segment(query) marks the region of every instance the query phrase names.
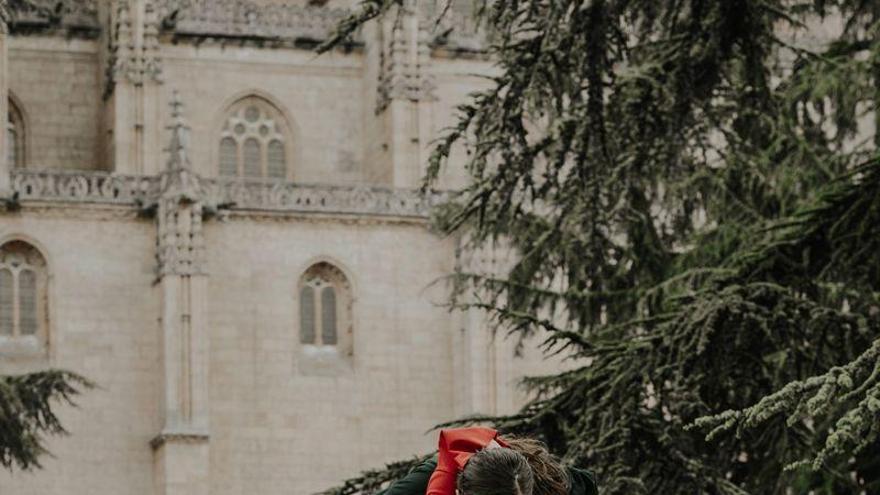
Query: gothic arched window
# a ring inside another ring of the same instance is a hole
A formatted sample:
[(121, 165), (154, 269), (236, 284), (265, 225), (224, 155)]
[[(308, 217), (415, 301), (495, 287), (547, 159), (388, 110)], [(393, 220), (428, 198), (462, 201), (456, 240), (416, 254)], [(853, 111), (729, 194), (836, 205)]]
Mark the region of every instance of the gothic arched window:
[(25, 136), (25, 130), (23, 120), (20, 112), (12, 100), (8, 100), (7, 130), (7, 159), (10, 167), (24, 167), (25, 147), (24, 148)]
[(320, 346), (336, 346), (347, 354), (351, 353), (351, 331), (352, 321), (351, 314), (352, 298), (350, 284), (341, 270), (326, 261), (314, 264), (302, 275), (299, 286), (299, 335), (301, 344)]
[(289, 179), (289, 155), (290, 137), (289, 126), (280, 111), (264, 99), (252, 96), (244, 98), (233, 104), (227, 113), (218, 141), (219, 151), (218, 155), (219, 175), (233, 177)]
[(31, 339), (38, 343), (44, 343), (47, 335), (47, 292), (48, 278), (47, 265), (44, 257), (35, 247), (23, 241), (16, 240), (5, 243), (0, 248), (0, 340), (16, 340)]

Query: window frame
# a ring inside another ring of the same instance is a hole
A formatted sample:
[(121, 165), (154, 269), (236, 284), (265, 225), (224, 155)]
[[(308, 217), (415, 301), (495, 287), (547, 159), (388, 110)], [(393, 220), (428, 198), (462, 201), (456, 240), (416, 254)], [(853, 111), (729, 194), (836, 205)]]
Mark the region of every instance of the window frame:
[[(0, 270), (11, 273), (11, 297), (12, 313), (10, 333), (0, 332), (0, 355), (13, 356), (46, 355), (49, 346), (50, 282), (49, 264), (46, 257), (40, 249), (32, 243), (25, 240), (14, 238), (0, 242)], [(32, 333), (25, 333), (23, 326), (26, 317), (22, 312), (24, 303), (22, 291), (22, 275), (26, 271), (34, 274), (33, 320), (36, 325)]]
[[(300, 343), (322, 347), (333, 347), (338, 345), (339, 339), (340, 306), (338, 302), (339, 285), (319, 274), (306, 278), (299, 291), (300, 325)], [(325, 312), (325, 294), (326, 290), (331, 290), (334, 298), (334, 312), (335, 317), (332, 343), (327, 343), (325, 328), (327, 316)], [(304, 293), (308, 288), (312, 291), (311, 311), (312, 315), (311, 321), (312, 327), (309, 333), (311, 341), (305, 338), (306, 333), (303, 325), (305, 313), (303, 300)]]
[[(342, 355), (349, 356), (353, 353), (353, 293), (351, 284), (346, 274), (333, 263), (321, 261), (311, 264), (301, 275), (296, 291), (297, 305), (297, 340), (301, 346), (306, 346), (325, 349), (337, 349)], [(332, 297), (334, 301), (334, 320), (333, 342), (328, 344), (325, 332), (326, 317), (324, 313), (325, 293), (327, 289), (332, 289)], [(307, 335), (304, 326), (306, 305), (303, 301), (304, 289), (312, 289), (311, 318), (312, 327)], [(305, 339), (308, 335), (312, 339)]]
[[(273, 180), (290, 181), (292, 177), (291, 149), (293, 138), (290, 124), (284, 113), (275, 105), (263, 98), (255, 95), (251, 95), (239, 99), (232, 103), (223, 114), (219, 130), (215, 137), (213, 145), (217, 157), (215, 161), (217, 176), (223, 178), (253, 180)], [(251, 140), (257, 141), (259, 152), (259, 173), (254, 175), (247, 165), (246, 147)], [(228, 174), (226, 156), (223, 143), (229, 139), (235, 143), (235, 175)], [(270, 151), (273, 141), (281, 144), (282, 172), (277, 174), (277, 163), (269, 161), (274, 156), (279, 156)], [(254, 109), (258, 111), (254, 118), (249, 118), (249, 112)]]

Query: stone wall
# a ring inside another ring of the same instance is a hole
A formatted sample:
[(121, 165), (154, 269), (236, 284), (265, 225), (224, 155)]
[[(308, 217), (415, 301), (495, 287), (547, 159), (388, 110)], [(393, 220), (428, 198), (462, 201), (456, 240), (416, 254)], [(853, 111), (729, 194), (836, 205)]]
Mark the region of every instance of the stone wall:
[(27, 134), (25, 163), (28, 168), (93, 169), (105, 169), (104, 144), (98, 135), (102, 124), (101, 71), (98, 61), (98, 45), (96, 41), (60, 39), (56, 37), (22, 37), (14, 36), (10, 38), (9, 57), (9, 89), (25, 120)]
[(159, 426), (156, 404), (159, 392), (158, 336), (156, 322), (158, 299), (154, 289), (154, 229), (150, 221), (136, 220), (133, 214), (115, 209), (72, 208), (65, 210), (33, 207), (14, 215), (3, 215), (0, 225), (0, 240), (23, 239), (39, 248), (47, 260), (49, 268), (50, 342), (48, 358), (17, 358), (13, 355), (0, 355), (0, 373), (16, 373), (49, 368), (73, 370), (93, 380), (99, 387), (82, 395), (79, 409), (60, 408), (60, 416), (71, 437), (51, 439), (47, 445), (54, 456), (42, 458), (44, 469), (34, 472), (0, 473), (0, 493), (30, 494), (63, 493), (152, 493), (152, 453), (147, 445)]
[[(228, 224), (207, 227), (207, 244), (225, 247), (209, 255), (210, 281), (212, 440), (211, 493), (276, 493), (277, 487), (296, 487), (296, 493), (311, 493), (363, 468), (399, 458), (401, 454), (429, 451), (435, 440), (424, 432), (452, 414), (450, 320), (444, 309), (432, 305), (430, 297), (441, 298), (427, 286), (450, 269), (449, 242), (442, 242), (416, 224), (391, 224), (349, 220), (295, 219), (270, 221), (232, 216)], [(354, 344), (350, 362), (339, 356), (316, 356), (298, 342), (296, 286), (301, 273), (317, 260), (327, 260), (342, 268), (353, 286)], [(240, 259), (262, 259), (260, 264), (240, 264)], [(339, 361), (329, 368), (326, 359)]]
[[(210, 493), (310, 493), (370, 466), (432, 449), (436, 439), (429, 428), (456, 415), (475, 412), (510, 412), (522, 399), (515, 391), (515, 379), (525, 371), (545, 371), (555, 365), (540, 362), (527, 345), (527, 357), (513, 359), (513, 342), (496, 342), (440, 307), (447, 287), (437, 281), (452, 268), (454, 240), (437, 238), (420, 220), (359, 218), (355, 216), (274, 215), (257, 212), (231, 212), (225, 220), (206, 224), (210, 350)], [(26, 239), (42, 250), (50, 266), (51, 337), (49, 358), (23, 360), (4, 355), (0, 372), (13, 373), (53, 366), (76, 371), (94, 380), (100, 387), (83, 395), (80, 408), (61, 412), (72, 436), (49, 442), (54, 455), (43, 471), (0, 476), (0, 490), (23, 494), (79, 492), (151, 493), (152, 439), (160, 428), (158, 299), (152, 222), (121, 206), (76, 206), (63, 210), (29, 201), (20, 215), (3, 217), (1, 237)], [(316, 261), (329, 261), (343, 269), (353, 286), (354, 338), (353, 356), (330, 367), (298, 343), (296, 285), (300, 275)], [(467, 330), (477, 342), (468, 357), (476, 382), (452, 369), (462, 362), (455, 336)], [(472, 393), (476, 401), (463, 400), (463, 391)]]

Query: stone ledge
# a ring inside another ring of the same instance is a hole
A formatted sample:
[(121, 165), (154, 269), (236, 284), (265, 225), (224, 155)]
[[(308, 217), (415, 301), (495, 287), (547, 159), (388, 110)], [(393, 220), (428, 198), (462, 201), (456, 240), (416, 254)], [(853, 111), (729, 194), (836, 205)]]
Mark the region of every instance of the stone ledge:
[(207, 443), (210, 439), (210, 435), (207, 431), (191, 430), (173, 430), (169, 431), (164, 431), (159, 434), (150, 441), (150, 445), (153, 450), (157, 450), (163, 446), (170, 443), (196, 444), (201, 443)]
[(68, 36), (82, 36), (88, 38), (96, 38), (100, 36), (101, 26), (98, 17), (98, 8), (96, 0), (23, 0), (9, 6), (9, 29), (12, 34), (47, 34), (56, 33)]

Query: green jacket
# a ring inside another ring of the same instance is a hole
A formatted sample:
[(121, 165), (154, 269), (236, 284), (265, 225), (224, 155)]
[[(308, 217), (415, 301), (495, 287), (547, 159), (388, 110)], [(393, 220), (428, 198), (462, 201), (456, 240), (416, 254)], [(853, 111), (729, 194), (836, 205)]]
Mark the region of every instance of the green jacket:
[[(395, 482), (388, 488), (376, 495), (425, 495), (429, 480), (437, 464), (436, 456), (416, 466), (403, 478)], [(568, 468), (571, 484), (569, 495), (598, 495), (598, 489), (593, 474), (585, 470), (574, 468)]]

